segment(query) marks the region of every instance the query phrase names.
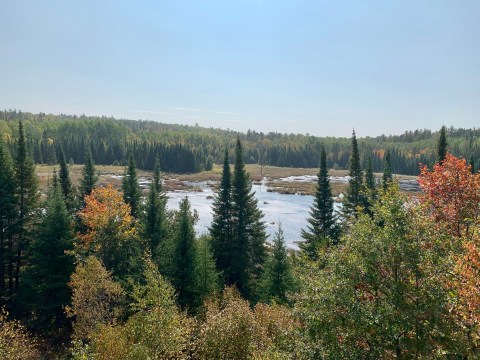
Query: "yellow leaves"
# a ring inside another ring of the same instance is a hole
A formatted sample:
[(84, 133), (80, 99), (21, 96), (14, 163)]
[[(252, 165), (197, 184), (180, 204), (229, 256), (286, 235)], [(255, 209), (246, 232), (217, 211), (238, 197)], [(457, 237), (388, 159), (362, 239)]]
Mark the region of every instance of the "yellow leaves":
[(41, 357), (36, 347), (37, 343), (27, 332), (24, 326), (21, 325), (18, 321), (12, 320), (8, 320), (8, 313), (2, 308), (0, 311), (0, 359), (9, 360), (22, 360), (37, 359)]
[(124, 202), (122, 193), (113, 188), (110, 184), (107, 187), (94, 189), (91, 194), (85, 197), (85, 208), (78, 214), (87, 229), (86, 235), (79, 235), (80, 242), (76, 245), (85, 250), (91, 249), (95, 251), (99, 251), (105, 237), (119, 241), (126, 239), (136, 234), (136, 229), (134, 226), (134, 219), (131, 215), (131, 210), (129, 205)]

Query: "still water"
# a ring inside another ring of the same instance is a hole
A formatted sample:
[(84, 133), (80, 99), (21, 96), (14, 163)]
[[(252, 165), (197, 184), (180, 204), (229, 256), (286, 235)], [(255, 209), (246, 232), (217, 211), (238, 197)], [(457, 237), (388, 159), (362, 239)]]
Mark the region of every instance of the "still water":
[[(267, 191), (268, 187), (265, 185), (259, 185), (253, 184), (252, 189), (258, 202), (258, 206), (264, 215), (264, 220), (267, 226), (267, 233), (270, 234), (269, 239), (272, 239), (274, 233), (278, 228), (280, 222), (284, 231), (284, 235), (287, 246), (291, 248), (298, 248), (296, 242), (301, 241), (301, 229), (306, 227), (310, 208), (313, 202), (313, 196), (301, 195), (293, 195), (281, 194)], [(195, 183), (194, 185), (199, 187), (203, 190), (202, 192), (192, 191), (182, 191), (168, 192), (168, 201), (167, 205), (169, 209), (178, 209), (179, 205), (181, 199), (187, 196), (193, 209), (197, 211), (199, 215), (199, 220), (195, 226), (197, 234), (207, 233), (212, 220), (212, 207), (214, 192), (206, 183)], [(338, 209), (339, 204), (336, 203), (334, 207)]]

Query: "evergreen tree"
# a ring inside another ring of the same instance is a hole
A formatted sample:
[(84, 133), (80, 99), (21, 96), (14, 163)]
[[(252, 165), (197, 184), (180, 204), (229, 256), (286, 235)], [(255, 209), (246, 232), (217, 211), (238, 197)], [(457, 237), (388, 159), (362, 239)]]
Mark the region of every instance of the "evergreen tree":
[(196, 275), (195, 272), (195, 242), (194, 219), (190, 209), (190, 204), (187, 197), (181, 200), (179, 212), (176, 215), (173, 239), (174, 252), (173, 256), (172, 282), (178, 293), (178, 302), (183, 309), (187, 308), (191, 309), (195, 302), (196, 297), (195, 280)]
[(385, 154), (384, 163), (382, 182), (383, 189), (387, 189), (388, 185), (392, 183), (393, 179), (392, 172), (391, 159), (391, 155), (390, 150), (387, 150)]
[[(22, 122), (20, 120), (19, 125), (19, 136), (17, 144), (15, 164), (16, 193), (18, 204), (18, 211), (16, 235), (17, 235), (16, 254), (15, 285), (17, 289), (19, 285), (20, 269), (23, 263), (23, 253), (26, 247), (29, 236), (30, 227), (33, 217), (33, 210), (36, 208), (38, 199), (38, 180), (35, 173), (35, 166), (32, 158), (28, 154)], [(9, 279), (10, 287), (12, 279)]]
[(438, 162), (442, 162), (445, 158), (447, 152), (447, 148), (448, 144), (446, 138), (446, 127), (442, 125), (442, 129), (441, 127), (437, 146), (437, 158)]
[(295, 289), (295, 283), (288, 257), (284, 239), (283, 230), (280, 223), (278, 229), (275, 234), (272, 246), (272, 251), (266, 263), (264, 274), (262, 276), (262, 299), (267, 302), (273, 300), (279, 303), (284, 304), (288, 303), (287, 294)]
[(131, 156), (130, 154), (128, 167), (124, 174), (122, 182), (122, 186), (124, 201), (131, 206), (131, 213), (133, 217), (138, 217), (140, 209), (141, 191), (138, 182), (138, 177), (134, 159), (132, 154)]
[[(74, 258), (68, 251), (72, 250), (74, 236), (71, 225), (72, 218), (67, 211), (60, 186), (54, 182), (45, 205), (45, 211), (36, 230), (36, 235), (27, 252), (29, 265), (24, 274), (23, 281), (23, 299), (29, 310), (34, 310), (35, 320), (42, 326), (51, 330), (60, 328), (65, 321), (64, 308), (70, 301), (71, 292), (67, 284), (74, 269)], [(51, 325), (56, 326), (51, 329)]]
[(339, 234), (339, 229), (336, 223), (336, 218), (333, 207), (334, 201), (333, 201), (327, 165), (325, 148), (322, 145), (320, 159), (320, 167), (318, 175), (317, 187), (314, 202), (310, 210), (310, 216), (308, 220), (307, 230), (302, 229), (302, 236), (306, 241), (298, 245), (309, 257), (313, 259), (317, 258), (317, 254), (320, 247), (326, 247), (337, 242)]
[(155, 187), (158, 194), (160, 194), (164, 191), (163, 190), (161, 175), (161, 170), (160, 161), (158, 157), (156, 157), (155, 161), (154, 172), (153, 183)]
[(358, 216), (358, 207), (363, 206), (363, 198), (362, 194), (363, 188), (363, 176), (362, 171), (360, 165), (360, 158), (356, 136), (355, 131), (353, 131), (352, 136), (352, 151), (350, 157), (349, 184), (346, 198), (344, 204), (344, 212), (348, 217), (353, 215), (356, 219)]
[(365, 173), (365, 187), (363, 196), (364, 200), (364, 204), (363, 205), (365, 213), (370, 214), (368, 215), (373, 216), (372, 208), (377, 196), (376, 183), (376, 179), (373, 170), (372, 162), (369, 156)]
[(81, 194), (83, 199), (86, 195), (90, 195), (92, 191), (95, 187), (98, 180), (98, 176), (96, 172), (95, 166), (90, 149), (86, 150), (83, 171), (82, 170), (83, 177), (81, 183)]
[(66, 205), (68, 210), (73, 212), (75, 205), (75, 198), (73, 185), (71, 180), (68, 166), (65, 157), (64, 151), (60, 148), (58, 152), (58, 156), (60, 168), (59, 173), (59, 180)]
[(473, 154), (470, 158), (469, 165), (470, 165), (471, 173), (474, 174), (475, 172), (475, 167)]
[(157, 265), (163, 264), (163, 260), (168, 253), (166, 247), (169, 234), (169, 229), (166, 205), (167, 200), (165, 195), (163, 192), (159, 193), (157, 189), (156, 182), (151, 182), (146, 202), (145, 212), (141, 218), (141, 222), (143, 238), (147, 241), (152, 258)]
[(201, 236), (196, 242), (196, 252), (195, 250), (196, 258), (195, 264), (196, 284), (197, 302), (197, 306), (201, 306), (208, 295), (219, 290), (219, 275), (216, 270), (215, 263), (212, 252), (210, 248), (210, 243), (211, 239), (207, 236)]
[(229, 161), (228, 151), (226, 148), (225, 152), (222, 176), (219, 190), (213, 204), (213, 219), (210, 230), (212, 248), (217, 268), (227, 280), (227, 283), (230, 275), (230, 265), (232, 253), (232, 226), (231, 209), (232, 205), (231, 200), (231, 175)]
[(16, 207), (17, 200), (15, 190), (14, 172), (12, 160), (0, 135), (0, 306), (5, 302), (7, 294), (7, 286), (6, 282), (7, 278), (13, 281), (13, 260), (15, 256), (13, 251), (14, 233), (14, 225), (17, 214)]
[(263, 268), (266, 257), (266, 251), (265, 244), (266, 238), (265, 225), (262, 219), (264, 214), (257, 208), (257, 202), (252, 191), (252, 186), (248, 175), (245, 170), (242, 147), (239, 139), (237, 139), (235, 154), (235, 162), (232, 186), (232, 244), (230, 248), (233, 255), (230, 262), (230, 271), (227, 280), (227, 284), (236, 284), (239, 290), (245, 298), (253, 300), (257, 294), (255, 293)]

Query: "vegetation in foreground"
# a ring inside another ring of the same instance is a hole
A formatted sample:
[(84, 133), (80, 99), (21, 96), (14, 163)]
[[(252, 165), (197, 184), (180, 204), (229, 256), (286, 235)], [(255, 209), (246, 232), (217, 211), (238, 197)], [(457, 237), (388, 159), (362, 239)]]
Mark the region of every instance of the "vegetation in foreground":
[(209, 235), (197, 239), (192, 229), (195, 219), (186, 198), (177, 212), (167, 210), (158, 160), (155, 165), (154, 178), (144, 201), (138, 195), (137, 169), (132, 156), (120, 191), (111, 186), (98, 187), (94, 161), (87, 160), (78, 191), (72, 185), (68, 165), (61, 158), (59, 172), (52, 177), (46, 201), (41, 204), (38, 195), (38, 182), (21, 125), (14, 160), (0, 139), (0, 293), (3, 311), (0, 316), (0, 357), (8, 359), (68, 358), (79, 359), (259, 359), (451, 358), (474, 359), (480, 357), (479, 341), (480, 329), (480, 175), (464, 160), (448, 153), (446, 140), (439, 141), (437, 164), (431, 169), (422, 165), (419, 178), (424, 194), (413, 200), (401, 193), (391, 175), (391, 165), (386, 155), (382, 184), (372, 180), (372, 166), (363, 171), (359, 163), (355, 135), (352, 141), (349, 191), (342, 215), (334, 212), (325, 151), (321, 151), (319, 176), (308, 225), (302, 234), (306, 242), (299, 253), (287, 254), (281, 227), (270, 245), (266, 243), (265, 227), (251, 190), (251, 182), (245, 168), (242, 144), (237, 140), (234, 156), (235, 164), (231, 173), (228, 149), (224, 156), (220, 188), (215, 201), (214, 218)]

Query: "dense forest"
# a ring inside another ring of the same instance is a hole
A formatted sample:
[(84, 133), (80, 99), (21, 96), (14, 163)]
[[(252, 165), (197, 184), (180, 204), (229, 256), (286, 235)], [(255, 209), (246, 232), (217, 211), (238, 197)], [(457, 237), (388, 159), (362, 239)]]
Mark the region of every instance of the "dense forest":
[(316, 192), (299, 251), (287, 251), (280, 224), (274, 238), (268, 242), (262, 213), (259, 209), (245, 165), (243, 142), (237, 137), (233, 152), (224, 147), (222, 177), (213, 205), (213, 220), (208, 234), (197, 238), (193, 229), (196, 218), (186, 197), (177, 212), (167, 209), (158, 156), (154, 161), (154, 173), (146, 195), (140, 191), (134, 154), (129, 153), (121, 188), (97, 186), (97, 172), (91, 150), (86, 148), (82, 179), (78, 187), (73, 186), (63, 148), (56, 149), (59, 172), (54, 172), (46, 199), (40, 200), (34, 162), (22, 122), (18, 122), (13, 157), (0, 137), (0, 344), (1, 359), (234, 359), (479, 359), (480, 351), (480, 174), (466, 160), (449, 154), (450, 139), (443, 127), (432, 151), (436, 159), (434, 167), (421, 166), (419, 180), (424, 193), (411, 199), (401, 192), (392, 174), (390, 152), (384, 156), (382, 182), (375, 181), (371, 160), (363, 168), (360, 152), (361, 145), (354, 134), (349, 141), (349, 184), (341, 212), (334, 211), (327, 161), (328, 148), (321, 145)]
[[(243, 144), (246, 163), (255, 163), (287, 167), (319, 167), (321, 145), (325, 146), (327, 156), (326, 160), (329, 168), (348, 169), (350, 139), (270, 132), (266, 134), (250, 130), (246, 133), (195, 126), (164, 124), (150, 121), (117, 120), (112, 118), (102, 117), (38, 114), (5, 109), (0, 117), (0, 131), (7, 145), (13, 154), (18, 137), (17, 124), (20, 119), (24, 123), (28, 144), (35, 162), (52, 164), (56, 162), (57, 148), (62, 147), (68, 162), (83, 164), (85, 151), (89, 148), (95, 163), (105, 165), (117, 164), (126, 165), (130, 152), (136, 158), (138, 168), (149, 170), (154, 168), (155, 158), (159, 157), (164, 171), (182, 173), (210, 169), (213, 163), (221, 164), (223, 157), (223, 150), (226, 146), (233, 155), (236, 137), (240, 138)], [(391, 158), (392, 172), (400, 174), (419, 175), (419, 163), (434, 165), (436, 157), (434, 149), (440, 133), (427, 130), (415, 130), (396, 136), (385, 136), (360, 138), (358, 142), (361, 164), (365, 168), (370, 160), (374, 172), (382, 172), (384, 156), (388, 150)], [(449, 139), (449, 150), (452, 154), (474, 160), (475, 167), (480, 167), (480, 129), (460, 129), (448, 128), (447, 132)]]

